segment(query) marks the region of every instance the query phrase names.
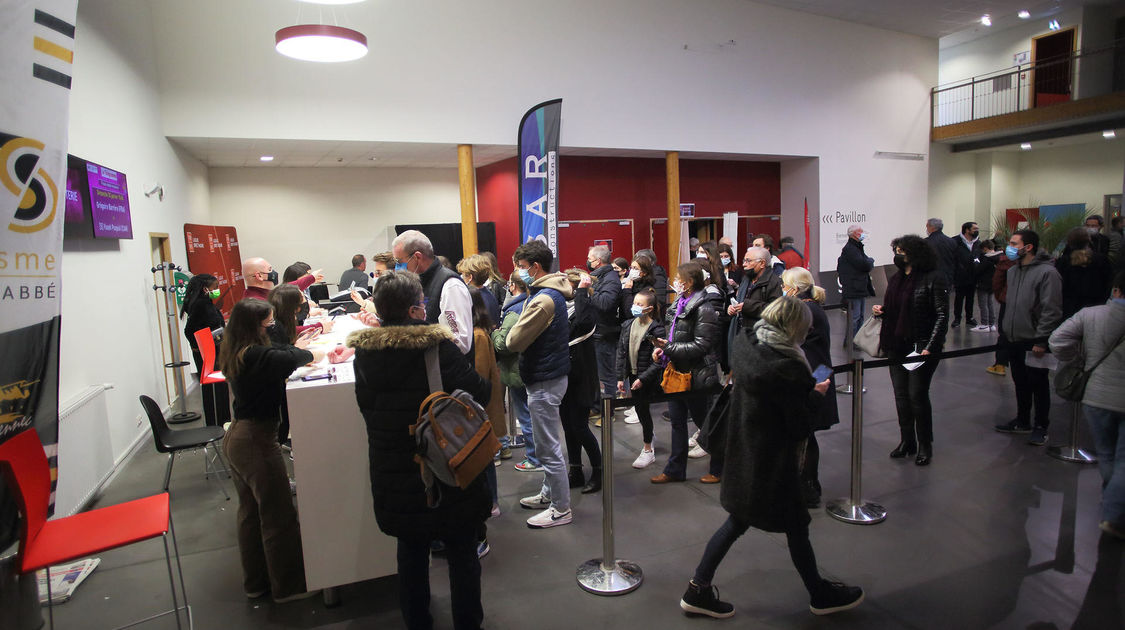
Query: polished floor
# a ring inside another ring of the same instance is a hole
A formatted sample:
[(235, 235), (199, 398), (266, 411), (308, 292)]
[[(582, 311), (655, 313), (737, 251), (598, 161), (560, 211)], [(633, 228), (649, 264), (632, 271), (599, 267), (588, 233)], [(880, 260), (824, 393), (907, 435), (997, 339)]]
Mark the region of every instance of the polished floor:
[[(886, 368), (866, 373), (862, 466), (863, 496), (887, 507), (885, 522), (864, 527), (835, 521), (821, 509), (812, 510), (811, 537), (823, 575), (864, 587), (867, 600), (857, 609), (821, 619), (809, 613), (807, 596), (789, 559), (784, 537), (752, 530), (736, 543), (714, 579), (724, 598), (736, 606), (736, 617), (723, 621), (686, 617), (677, 604), (707, 541), (726, 516), (717, 501), (718, 487), (698, 484), (707, 461), (691, 460), (689, 483), (655, 486), (647, 482), (666, 458), (669, 424), (657, 420), (657, 465), (641, 472), (629, 467), (640, 447), (640, 425), (613, 424), (616, 555), (641, 565), (644, 585), (623, 597), (599, 597), (580, 590), (574, 577), (578, 564), (602, 554), (602, 497), (574, 495), (574, 524), (549, 530), (529, 530), (517, 498), (537, 492), (540, 475), (516, 472), (509, 461), (498, 471), (503, 514), (489, 522), (491, 553), (482, 560), (486, 629), (690, 628), (694, 627), (919, 629), (1032, 628), (1125, 629), (1125, 545), (1098, 530), (1100, 480), (1095, 466), (1060, 462), (1020, 437), (994, 433), (992, 426), (1015, 415), (1012, 381), (984, 372), (992, 354), (950, 359), (939, 367), (932, 390), (936, 433), (933, 464), (924, 468), (886, 457), (899, 436)], [(182, 455), (172, 481), (174, 517), (196, 629), (294, 628), (401, 628), (394, 576), (339, 588), (340, 606), (327, 609), (319, 598), (282, 605), (247, 601), (242, 593), (234, 527), (235, 499), (229, 502), (202, 474), (201, 454)], [(170, 603), (161, 544), (155, 541), (101, 554), (102, 563), (71, 600), (55, 609), (58, 628), (110, 628), (158, 610)], [(849, 493), (851, 397), (840, 396), (842, 424), (818, 435), (822, 450), (821, 477), (826, 500)], [(109, 504), (159, 491), (165, 460), (145, 442), (98, 499)], [(436, 629), (451, 629), (445, 562), (436, 557), (431, 571)], [(1065, 443), (1072, 408), (1056, 398), (1050, 430), (1051, 444)], [(990, 344), (994, 335), (951, 331), (949, 348)], [(174, 628), (169, 617), (147, 627)]]

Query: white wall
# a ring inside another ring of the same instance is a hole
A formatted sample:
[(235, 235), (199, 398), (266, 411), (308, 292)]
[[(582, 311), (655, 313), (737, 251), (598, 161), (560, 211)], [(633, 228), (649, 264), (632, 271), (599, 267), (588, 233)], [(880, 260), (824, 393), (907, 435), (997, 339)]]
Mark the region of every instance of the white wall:
[[(1013, 56), (1018, 53), (1032, 50), (1032, 38), (1048, 34), (1047, 19), (1032, 19), (1017, 23), (1011, 27), (960, 45), (942, 48), (939, 53), (939, 84), (945, 84), (1016, 67)], [(1076, 27), (1077, 48), (1083, 44), (1083, 7), (1073, 7), (1062, 11), (1051, 17), (1058, 20), (1062, 28)]]
[[(928, 201), (928, 217), (941, 217), (945, 223), (952, 225), (972, 220), (981, 221), (980, 217), (975, 216), (976, 155), (952, 153), (950, 145), (933, 143), (930, 150)], [(921, 227), (917, 227), (918, 232), (924, 234)]]
[(1103, 209), (1105, 194), (1122, 194), (1122, 183), (1125, 176), (1125, 139), (1119, 139), (1072, 146), (1032, 150), (1019, 153), (1019, 187), (1014, 200), (1021, 203), (1031, 199), (1041, 204), (1084, 203), (1091, 208)]
[(369, 168), (216, 168), (210, 170), (210, 205), (214, 224), (236, 226), (242, 257), (263, 256), (280, 272), (297, 259), (307, 262), (315, 268), (323, 268), (327, 282), (335, 283), (355, 253), (372, 254), (388, 250), (394, 235), (393, 225), (407, 223), (447, 223), (460, 221), (459, 183), (456, 169)]
[[(141, 412), (137, 397), (143, 393), (154, 397), (161, 405), (167, 405), (158, 326), (165, 326), (158, 318), (152, 288), (149, 232), (165, 232), (172, 236), (174, 262), (185, 261), (182, 231), (184, 221), (208, 221), (206, 169), (194, 159), (174, 149), (162, 136), (150, 4), (141, 0), (81, 0), (78, 10), (74, 75), (70, 109), (69, 152), (127, 174), (134, 236), (133, 240), (65, 242), (62, 269), (62, 323), (60, 365), (60, 402), (64, 402), (89, 385), (108, 382), (117, 386), (106, 394), (114, 460), (119, 459), (138, 434), (149, 431), (147, 423), (137, 425)], [(144, 198), (143, 190), (145, 182), (160, 181), (167, 190), (164, 202)]]
[[(819, 157), (821, 209), (825, 212), (862, 212), (874, 218), (887, 237), (917, 226), (926, 208), (926, 163), (874, 160), (875, 150), (926, 153), (929, 128), (929, 90), (937, 80), (937, 41), (738, 0), (617, 0), (575, 0), (563, 3), (536, 3), (533, 12), (520, 0), (461, 3), (424, 0), (407, 3), (370, 2), (336, 9), (344, 24), (365, 31), (372, 49), (364, 60), (341, 65), (316, 65), (282, 58), (271, 48), (275, 29), (294, 23), (297, 9), (268, 0), (165, 0), (155, 3), (165, 133), (169, 136), (279, 138), (497, 144), (512, 144), (517, 122), (529, 106), (552, 97), (563, 97), (562, 145), (572, 146)], [(835, 245), (820, 258), (835, 261)], [(879, 262), (889, 262), (889, 251), (879, 251)]]

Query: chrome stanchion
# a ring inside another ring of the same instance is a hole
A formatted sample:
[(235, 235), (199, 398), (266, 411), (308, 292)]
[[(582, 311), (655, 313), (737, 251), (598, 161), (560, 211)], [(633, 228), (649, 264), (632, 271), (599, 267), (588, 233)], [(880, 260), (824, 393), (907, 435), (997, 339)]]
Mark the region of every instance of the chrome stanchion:
[(579, 566), (577, 570), (577, 580), (582, 589), (594, 594), (608, 596), (628, 593), (639, 587), (644, 579), (641, 568), (634, 563), (615, 558), (613, 523), (613, 489), (612, 456), (613, 452), (612, 429), (613, 399), (607, 397), (603, 400), (602, 417), (602, 469), (603, 529), (603, 557), (589, 560)]
[[(855, 332), (853, 331), (852, 318), (845, 299), (842, 305), (842, 310), (845, 317), (845, 347), (848, 360), (855, 360), (854, 343), (854, 338)], [(854, 392), (851, 373), (849, 371), (845, 384), (836, 387), (837, 393), (846, 394), (852, 394)], [(861, 386), (863, 394), (867, 390)]]
[[(826, 510), (832, 517), (848, 523), (868, 525), (875, 524), (883, 521), (887, 515), (886, 509), (878, 504), (864, 501), (861, 497), (862, 457), (862, 396), (854, 396), (852, 407), (852, 452), (850, 497), (827, 502)], [(863, 359), (855, 359), (853, 365), (853, 381), (856, 388), (862, 390), (863, 384)]]
[(1080, 403), (1074, 402), (1073, 407), (1072, 420), (1069, 433), (1069, 441), (1067, 446), (1051, 446), (1046, 449), (1049, 455), (1058, 459), (1070, 462), (1088, 464), (1096, 464), (1098, 460), (1095, 456), (1078, 447), (1079, 420), (1080, 410)]

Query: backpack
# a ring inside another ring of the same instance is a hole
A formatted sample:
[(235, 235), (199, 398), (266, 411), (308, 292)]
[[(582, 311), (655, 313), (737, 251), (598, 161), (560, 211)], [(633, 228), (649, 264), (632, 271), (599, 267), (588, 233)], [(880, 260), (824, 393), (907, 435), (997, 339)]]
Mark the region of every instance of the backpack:
[(432, 393), (420, 404), (418, 420), (409, 430), (416, 440), (415, 461), (419, 463), (421, 475), (426, 488), (428, 505), (434, 508), (440, 501), (440, 491), (435, 489), (434, 478), (445, 484), (465, 489), (492, 463), (493, 457), (501, 448), (485, 411), (468, 392), (458, 389), (450, 394), (442, 390), (437, 346), (425, 350), (425, 357), (429, 386)]

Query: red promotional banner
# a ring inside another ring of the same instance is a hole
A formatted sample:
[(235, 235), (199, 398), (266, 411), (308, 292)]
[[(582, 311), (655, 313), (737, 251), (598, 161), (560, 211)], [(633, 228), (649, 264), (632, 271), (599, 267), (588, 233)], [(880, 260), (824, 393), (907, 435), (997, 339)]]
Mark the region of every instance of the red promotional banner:
[(242, 299), (245, 289), (241, 269), (242, 261), (239, 249), (236, 229), (231, 226), (215, 226), (195, 224), (184, 224), (184, 233), (188, 267), (193, 275), (204, 273), (212, 274), (217, 278), (221, 296), (217, 304), (225, 318), (229, 318), (233, 305)]

